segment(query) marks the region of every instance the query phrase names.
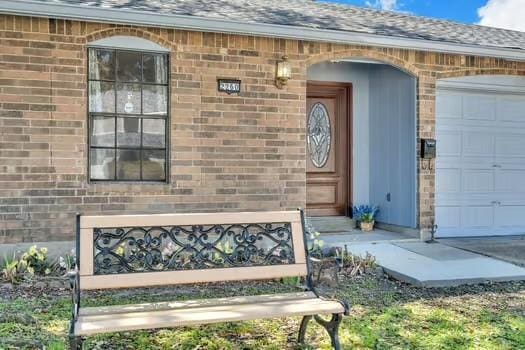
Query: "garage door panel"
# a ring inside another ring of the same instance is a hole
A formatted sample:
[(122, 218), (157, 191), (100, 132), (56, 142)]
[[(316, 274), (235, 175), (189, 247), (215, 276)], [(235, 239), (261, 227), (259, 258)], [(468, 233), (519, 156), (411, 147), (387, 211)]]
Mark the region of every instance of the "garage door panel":
[(440, 111), (442, 118), (453, 119), (462, 119), (462, 95), (448, 92), (444, 92), (446, 93), (441, 94), (436, 97), (436, 104), (442, 107)]
[(494, 192), (494, 171), (491, 169), (484, 170), (480, 169), (465, 169), (462, 173), (462, 191), (467, 193), (472, 192)]
[(470, 120), (496, 120), (496, 99), (494, 96), (482, 94), (465, 94), (463, 97), (463, 118)]
[(516, 157), (525, 159), (525, 130), (522, 134), (500, 134), (495, 137), (495, 153), (496, 159), (503, 159), (514, 158)]
[(461, 169), (441, 169), (440, 173), (440, 181), (436, 183), (436, 193), (457, 193), (461, 191)]
[(520, 96), (510, 96), (508, 97), (503, 97), (499, 98), (497, 105), (497, 120), (501, 121), (505, 121), (516, 122), (525, 124), (525, 99)]
[(495, 226), (500, 227), (506, 227), (525, 228), (525, 205), (519, 206), (509, 206), (503, 205), (495, 208)]
[(461, 228), (491, 228), (494, 224), (494, 206), (469, 206), (467, 207), (463, 207), (461, 211)]
[[(525, 170), (519, 169), (510, 170), (502, 169), (496, 172), (495, 183), (495, 191), (499, 192), (522, 193), (524, 194), (522, 201), (525, 201)], [(524, 214), (525, 217), (525, 211)]]
[(482, 193), (474, 192), (466, 194), (465, 192), (457, 192), (455, 193), (436, 193), (436, 206), (487, 206), (498, 200), (496, 192), (488, 192)]
[(494, 137), (491, 133), (487, 132), (478, 132), (469, 130), (463, 133), (463, 145), (462, 149), (463, 155), (467, 157), (471, 156), (476, 157), (492, 157), (494, 146)]
[(460, 156), (462, 148), (462, 134), (456, 130), (444, 130), (440, 132), (440, 141), (437, 145), (437, 149), (436, 150), (438, 155), (447, 157), (454, 156)]
[(439, 229), (456, 229), (460, 227), (461, 223), (461, 207), (457, 206), (444, 206), (440, 207), (436, 207), (435, 213), (436, 217), (436, 222), (439, 222)]
[(496, 92), (487, 84), (487, 93), (480, 92), (484, 85), (477, 84), (472, 91), (465, 87), (461, 89), (445, 90), (438, 88), (436, 99), (436, 137), (438, 146), (436, 164), (436, 222), (438, 227), (437, 237), (497, 235), (525, 233), (525, 95)]

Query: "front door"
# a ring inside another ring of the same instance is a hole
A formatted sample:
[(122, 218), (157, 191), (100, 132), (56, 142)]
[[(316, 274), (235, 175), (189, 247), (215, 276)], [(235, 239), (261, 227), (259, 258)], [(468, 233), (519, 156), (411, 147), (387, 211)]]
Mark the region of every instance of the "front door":
[(311, 216), (327, 216), (348, 215), (351, 188), (350, 184), (351, 170), (349, 157), (351, 153), (349, 149), (351, 142), (351, 117), (350, 113), (351, 101), (351, 84), (309, 82), (307, 86), (306, 143), (307, 150), (306, 154), (307, 160), (307, 214)]

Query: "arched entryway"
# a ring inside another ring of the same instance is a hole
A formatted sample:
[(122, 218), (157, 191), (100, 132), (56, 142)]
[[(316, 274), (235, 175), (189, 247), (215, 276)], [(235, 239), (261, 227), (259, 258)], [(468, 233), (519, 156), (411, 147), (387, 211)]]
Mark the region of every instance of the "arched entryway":
[(387, 225), (417, 228), (417, 206), (416, 77), (383, 61), (367, 58), (336, 58), (309, 65), (307, 74), (307, 211), (311, 216), (350, 215), (352, 205), (367, 204), (379, 206), (378, 222)]

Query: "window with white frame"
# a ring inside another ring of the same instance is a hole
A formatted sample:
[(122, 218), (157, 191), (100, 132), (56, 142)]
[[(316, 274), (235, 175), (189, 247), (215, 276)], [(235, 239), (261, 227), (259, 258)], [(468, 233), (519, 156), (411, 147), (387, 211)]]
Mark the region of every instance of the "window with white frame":
[(98, 48), (89, 48), (89, 176), (91, 181), (167, 181), (167, 165), (169, 100), (168, 77), (169, 58), (166, 53), (146, 52), (116, 49)]

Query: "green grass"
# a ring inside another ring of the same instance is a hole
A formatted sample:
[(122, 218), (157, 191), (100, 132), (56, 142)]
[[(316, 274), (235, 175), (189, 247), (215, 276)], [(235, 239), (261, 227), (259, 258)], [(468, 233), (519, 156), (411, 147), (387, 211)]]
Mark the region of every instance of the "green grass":
[[(352, 280), (343, 280), (335, 290), (325, 289), (327, 293), (347, 298), (353, 305), (351, 316), (345, 318), (339, 332), (344, 349), (481, 349), (485, 350), (525, 349), (525, 283), (508, 283), (480, 286), (428, 290), (399, 284), (374, 275), (369, 275)], [(89, 337), (85, 344), (87, 349), (296, 349), (295, 341), (300, 318), (288, 318), (161, 330), (128, 332)], [(0, 297), (0, 349), (29, 348), (62, 349), (66, 347), (66, 336), (70, 312), (69, 296), (48, 291), (47, 295), (33, 293), (23, 296)], [(195, 298), (235, 294), (239, 287), (244, 294), (291, 290), (294, 286), (273, 283), (264, 287), (260, 284), (235, 285), (229, 289), (223, 285), (212, 287), (203, 286), (179, 288), (163, 291), (157, 289), (145, 290), (138, 293), (94, 294), (86, 298), (89, 305), (130, 303), (174, 299), (166, 295), (176, 295), (181, 299)], [(314, 326), (308, 331), (308, 338), (313, 349), (329, 349), (329, 339), (321, 328)]]

